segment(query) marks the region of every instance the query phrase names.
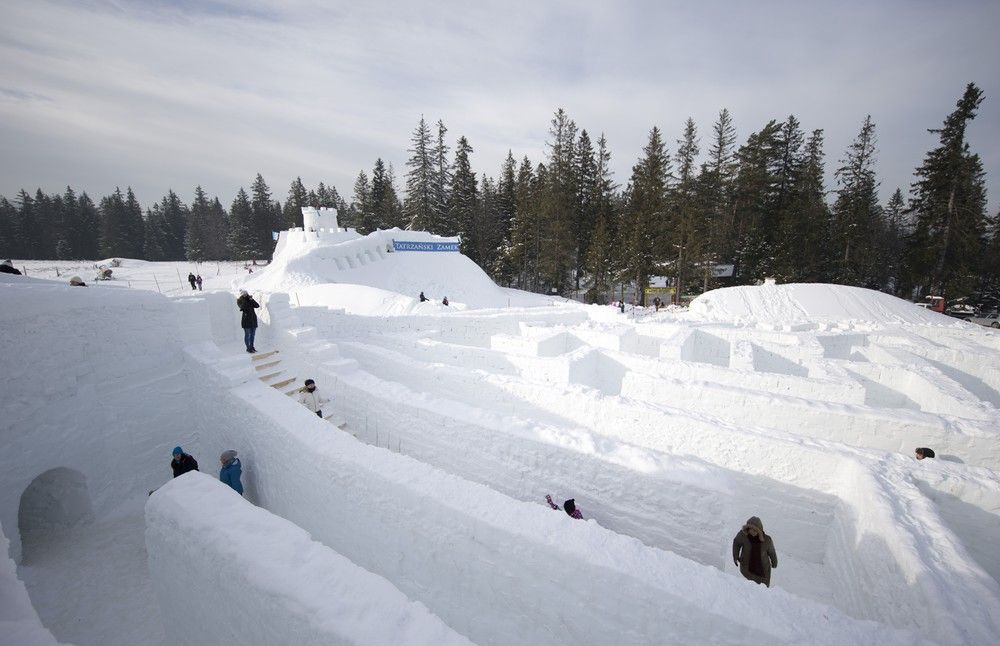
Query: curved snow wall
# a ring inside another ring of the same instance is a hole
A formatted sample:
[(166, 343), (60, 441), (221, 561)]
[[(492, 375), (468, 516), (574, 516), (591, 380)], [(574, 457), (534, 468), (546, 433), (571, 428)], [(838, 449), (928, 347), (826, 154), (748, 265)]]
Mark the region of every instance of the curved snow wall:
[(173, 643), (196, 645), (235, 642), (245, 646), (266, 646), (293, 642), (301, 646), (383, 644), (467, 646), (470, 642), (447, 627), (423, 606), (409, 600), (386, 580), (362, 569), (330, 549), (312, 540), (304, 530), (250, 503), (210, 475), (193, 472), (169, 482), (150, 497), (146, 507), (146, 541), (150, 572), (155, 585), (163, 619)]
[[(147, 492), (169, 477), (170, 448), (177, 444), (193, 445), (196, 437), (190, 413), (182, 349), (184, 342), (206, 332), (208, 316), (201, 299), (171, 300), (148, 291), (97, 287), (75, 288), (52, 282), (0, 285), (0, 390), (3, 394), (3, 413), (0, 420), (0, 524), (10, 542), (10, 557), (21, 562), (21, 533), (45, 529), (46, 524), (87, 516), (88, 505), (96, 517), (127, 506), (140, 510)], [(58, 469), (77, 471), (85, 485), (68, 492), (57, 478), (41, 477), (29, 498), (50, 499), (51, 505), (37, 505), (20, 519), (33, 526), (18, 526), (22, 495), (38, 477)]]
[(858, 622), (833, 609), (797, 598), (779, 589), (768, 590), (609, 531), (590, 521), (580, 523), (540, 505), (516, 502), (494, 490), (442, 472), (424, 463), (361, 443), (325, 423), (276, 390), (255, 381), (235, 383), (212, 365), (227, 359), (206, 345), (189, 354), (200, 427), (218, 443), (238, 448), (242, 457), (248, 498), (305, 529), (318, 540), (366, 570), (384, 577), (411, 598), (422, 602), (457, 631), (482, 644), (649, 643), (650, 639), (733, 644), (759, 640), (781, 643), (909, 643), (913, 638), (882, 625)]
[(17, 578), (16, 567), (12, 559), (8, 558), (6, 554), (9, 544), (2, 528), (0, 528), (0, 548), (4, 553), (0, 555), (0, 629), (0, 633), (3, 637), (4, 643), (15, 644), (22, 646), (57, 646), (59, 643), (43, 625), (31, 603), (23, 583)]

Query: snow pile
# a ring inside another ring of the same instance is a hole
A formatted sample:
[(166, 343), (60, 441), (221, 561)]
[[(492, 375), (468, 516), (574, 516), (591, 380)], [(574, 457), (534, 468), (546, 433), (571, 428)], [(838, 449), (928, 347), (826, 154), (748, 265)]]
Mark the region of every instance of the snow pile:
[(748, 286), (731, 287), (710, 291), (696, 298), (690, 305), (690, 312), (699, 318), (710, 321), (781, 326), (822, 323), (835, 324), (858, 322), (878, 324), (906, 324), (962, 327), (963, 322), (926, 309), (909, 302), (881, 292), (862, 288), (822, 283), (799, 284)]
[[(234, 287), (252, 291), (302, 293), (300, 297), (310, 304), (349, 309), (358, 314), (381, 315), (425, 311), (447, 298), (453, 308), (493, 308), (515, 306), (549, 305), (552, 300), (541, 296), (498, 287), (472, 260), (457, 252), (394, 251), (393, 241), (439, 242), (458, 242), (453, 238), (445, 238), (424, 232), (395, 230), (379, 230), (362, 237), (350, 232), (326, 233), (319, 236), (299, 231), (283, 231), (271, 264), (246, 278), (234, 281)], [(366, 286), (389, 292), (366, 296), (340, 290), (304, 290), (303, 288), (333, 283)], [(417, 299), (421, 291), (433, 302), (420, 305)], [(375, 301), (372, 311), (365, 308), (371, 301)]]
[(146, 506), (146, 539), (150, 571), (155, 583), (165, 624), (169, 626), (170, 642), (194, 645), (232, 643), (265, 646), (284, 643), (337, 645), (390, 644), (457, 646), (472, 644), (419, 604), (410, 600), (384, 579), (366, 571), (330, 549), (312, 540), (306, 532), (289, 522), (251, 504), (216, 479), (193, 471), (168, 483), (151, 496)]

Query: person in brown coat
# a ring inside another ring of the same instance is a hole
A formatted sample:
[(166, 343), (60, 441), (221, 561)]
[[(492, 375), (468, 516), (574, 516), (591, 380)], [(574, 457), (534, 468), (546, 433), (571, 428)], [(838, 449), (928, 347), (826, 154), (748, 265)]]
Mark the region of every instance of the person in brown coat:
[(777, 558), (773, 542), (770, 536), (764, 533), (762, 522), (758, 517), (751, 517), (736, 535), (732, 544), (734, 562), (740, 569), (741, 574), (747, 579), (769, 587), (770, 583), (771, 569), (777, 567)]

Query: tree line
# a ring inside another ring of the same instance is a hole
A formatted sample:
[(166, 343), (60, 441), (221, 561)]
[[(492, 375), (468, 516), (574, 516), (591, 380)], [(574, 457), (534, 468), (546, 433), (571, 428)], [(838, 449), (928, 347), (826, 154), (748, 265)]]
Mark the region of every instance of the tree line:
[(158, 260), (208, 260), (269, 258), (273, 249), (272, 231), (301, 225), (301, 206), (334, 206), (341, 224), (364, 232), (395, 227), (461, 236), (463, 251), (499, 283), (548, 294), (583, 290), (591, 301), (604, 302), (620, 284), (647, 285), (651, 276), (669, 276), (680, 292), (691, 295), (720, 285), (713, 268), (732, 264), (734, 276), (726, 284), (747, 284), (769, 275), (783, 282), (830, 282), (867, 287), (913, 298), (930, 293), (995, 298), (1000, 294), (1000, 217), (988, 216), (983, 164), (965, 135), (984, 97), (971, 82), (940, 128), (929, 129), (939, 139), (917, 168), (907, 198), (898, 187), (885, 205), (878, 198), (876, 125), (869, 115), (862, 120), (857, 137), (836, 162), (833, 187), (827, 187), (823, 129), (806, 130), (795, 116), (769, 121), (739, 144), (729, 110), (721, 110), (704, 143), (693, 120), (688, 118), (672, 148), (655, 125), (624, 186), (612, 177), (610, 145), (603, 133), (595, 139), (559, 108), (550, 121), (544, 158), (535, 161), (509, 153), (495, 176), (473, 171), (471, 142), (460, 135), (452, 150), (444, 123), (420, 119), (411, 137), (401, 195), (397, 194), (395, 170), (380, 158), (356, 178), (350, 203), (331, 185), (308, 190), (297, 177), (282, 204), (258, 173), (248, 191), (241, 187), (228, 209), (197, 186), (189, 206), (172, 190), (144, 213), (130, 188), (95, 201), (68, 188), (61, 196), (21, 191), (12, 202), (0, 196), (0, 256), (69, 259), (121, 256)]

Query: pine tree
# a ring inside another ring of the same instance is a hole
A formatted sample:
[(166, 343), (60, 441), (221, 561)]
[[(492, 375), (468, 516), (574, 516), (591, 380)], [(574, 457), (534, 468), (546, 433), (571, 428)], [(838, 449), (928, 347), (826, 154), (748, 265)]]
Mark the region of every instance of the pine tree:
[(244, 188), (241, 187), (230, 209), (229, 218), (229, 248), (232, 259), (246, 261), (256, 259), (258, 250), (256, 237), (254, 213), (250, 199)]
[(890, 293), (899, 295), (899, 288), (905, 265), (905, 247), (904, 240), (909, 232), (905, 220), (905, 203), (901, 189), (897, 188), (883, 210), (883, 217), (886, 230), (886, 238), (882, 246), (884, 250), (883, 261), (885, 265), (885, 271), (889, 279), (885, 289)]
[(144, 221), (142, 215), (142, 208), (131, 187), (129, 185), (126, 192), (126, 197), (124, 205), (124, 217), (127, 245), (129, 252), (128, 257), (135, 258), (141, 258), (144, 245)]
[(273, 250), (272, 231), (277, 229), (281, 211), (280, 207), (276, 208), (274, 201), (272, 203), (270, 190), (261, 174), (258, 172), (251, 188), (252, 230), (252, 259), (269, 259)]
[(495, 275), (496, 264), (502, 244), (502, 233), (499, 227), (499, 201), (496, 181), (484, 174), (480, 185), (479, 202), (475, 210), (473, 231), (477, 232), (474, 241), (476, 245), (476, 256), (480, 265), (491, 277)]
[(71, 187), (67, 186), (60, 203), (60, 213), (58, 229), (54, 232), (56, 237), (56, 257), (61, 260), (81, 258), (78, 248), (79, 212), (78, 202), (75, 193)]
[(732, 225), (725, 248), (727, 257), (733, 258), (737, 277), (744, 282), (752, 282), (766, 276), (773, 275), (775, 269), (772, 243), (775, 233), (775, 215), (772, 209), (774, 204), (775, 169), (780, 165), (781, 153), (781, 126), (773, 119), (759, 131), (750, 135), (744, 145), (737, 151), (737, 172), (734, 184)]
[(874, 169), (876, 150), (875, 126), (869, 114), (864, 122), (858, 136), (848, 149), (845, 157), (835, 174), (838, 183), (837, 198), (833, 207), (834, 236), (839, 245), (837, 281), (847, 284), (879, 289), (884, 286), (879, 268), (881, 252), (878, 245), (883, 239), (883, 230), (877, 192), (879, 184)]
[[(289, 229), (303, 226), (302, 207), (310, 205), (310, 196), (303, 184), (300, 177), (296, 177), (290, 185), (288, 196), (283, 211), (283, 228)], [(325, 193), (322, 182), (319, 188)], [(318, 207), (323, 205), (313, 205)]]
[(114, 193), (101, 199), (99, 214), (100, 221), (99, 244), (99, 255), (104, 258), (108, 258), (116, 256), (127, 257), (130, 251), (128, 239), (125, 208), (125, 201), (120, 188), (116, 187)]
[(592, 286), (587, 295), (586, 301), (590, 303), (607, 304), (608, 300), (607, 295), (611, 287), (612, 262), (611, 258), (612, 244), (604, 216), (600, 214), (588, 248), (587, 262), (592, 278)]
[(372, 208), (372, 195), (371, 184), (365, 172), (361, 171), (356, 180), (354, 186), (354, 194), (350, 217), (347, 220), (351, 226), (355, 227), (359, 233), (366, 234), (375, 229), (367, 227), (374, 219), (374, 214)]
[(0, 256), (4, 259), (25, 257), (21, 252), (21, 243), (17, 208), (8, 201), (6, 197), (0, 196)]
[(78, 228), (75, 254), (82, 259), (97, 259), (100, 254), (100, 217), (98, 209), (87, 193), (83, 192), (78, 199)]
[(675, 286), (678, 302), (682, 292), (691, 277), (697, 277), (700, 283), (704, 278), (710, 253), (704, 243), (706, 239), (706, 232), (698, 206), (697, 158), (700, 149), (696, 125), (691, 117), (686, 120), (682, 138), (676, 141), (678, 145), (674, 160), (677, 168), (677, 181), (671, 193), (671, 211), (669, 219), (669, 229), (663, 239), (673, 239), (678, 250), (674, 271), (676, 277)]
[(433, 220), (433, 188), (435, 168), (430, 130), (422, 115), (410, 141), (412, 146), (408, 151), (411, 155), (407, 163), (405, 204), (404, 209), (407, 221), (407, 228), (418, 230), (429, 230)]
[(955, 110), (945, 120), (942, 128), (928, 131), (939, 136), (939, 145), (927, 153), (923, 163), (915, 172), (917, 179), (911, 190), (910, 209), (913, 215), (915, 227), (909, 242), (909, 259), (912, 284), (923, 292), (930, 291), (952, 296), (964, 295), (974, 288), (987, 230), (986, 203), (983, 168), (979, 155), (971, 153), (966, 137), (967, 124), (973, 120), (983, 99), (983, 93), (975, 84), (969, 83)]
[(588, 132), (584, 129), (580, 134), (576, 147), (575, 158), (575, 181), (577, 194), (574, 227), (575, 247), (574, 252), (575, 258), (574, 269), (576, 290), (580, 290), (580, 281), (586, 265), (586, 253), (596, 225), (599, 208), (597, 186), (597, 163), (594, 150)]
[(547, 145), (549, 150), (546, 176), (545, 193), (542, 199), (542, 212), (544, 220), (542, 228), (545, 252), (539, 259), (540, 268), (547, 291), (563, 294), (570, 287), (571, 273), (576, 263), (576, 247), (575, 224), (577, 217), (577, 195), (576, 140), (577, 126), (560, 107), (550, 121), (549, 138)]
[(429, 231), (442, 235), (449, 225), (449, 213), (451, 201), (452, 171), (448, 158), (449, 148), (445, 142), (445, 136), (448, 130), (440, 119), (437, 123), (437, 139), (433, 154), (434, 172), (432, 180), (432, 204), (433, 216)]
[(514, 216), (511, 225), (511, 239), (506, 262), (510, 265), (517, 287), (522, 289), (536, 291), (538, 286), (538, 256), (539, 244), (538, 202), (536, 198), (536, 189), (538, 182), (529, 159), (525, 156), (520, 164), (514, 188), (515, 200)]
[(463, 253), (477, 263), (481, 261), (477, 249), (476, 213), (478, 205), (478, 184), (476, 174), (472, 171), (469, 156), (474, 151), (466, 138), (462, 135), (456, 145), (453, 177), (448, 216), (443, 235), (459, 235), (462, 239), (461, 249)]
[(143, 258), (152, 261), (159, 261), (168, 260), (170, 255), (170, 247), (169, 243), (170, 233), (163, 207), (163, 202), (153, 205), (152, 209), (147, 209), (144, 224), (145, 225)]
[(209, 259), (209, 241), (211, 234), (209, 227), (212, 206), (200, 185), (195, 188), (195, 196), (188, 213), (188, 224), (186, 230), (185, 246), (186, 260), (193, 262), (202, 262)]
[(654, 126), (650, 132), (648, 143), (643, 149), (643, 155), (633, 167), (631, 177), (624, 236), (623, 269), (628, 280), (634, 279), (640, 303), (644, 303), (644, 290), (656, 266), (658, 259), (657, 241), (661, 238), (666, 227), (669, 209), (668, 194), (668, 179), (671, 167), (670, 159), (659, 128)]
[(512, 261), (513, 226), (517, 207), (517, 165), (510, 149), (502, 167), (497, 187), (496, 208), (496, 223), (499, 246), (493, 268), (493, 274), (496, 281), (504, 285), (510, 286), (515, 277), (515, 267)]
[(384, 190), (382, 199), (377, 208), (377, 219), (379, 228), (386, 229), (397, 228), (405, 228), (407, 224), (402, 205), (395, 187), (395, 172), (391, 162), (386, 169)]
[(776, 274), (784, 282), (827, 282), (832, 276), (833, 246), (831, 242), (831, 214), (825, 199), (825, 167), (823, 147), (823, 131), (817, 128), (811, 134), (805, 145), (801, 161), (797, 166), (795, 183), (792, 188), (790, 200), (782, 218), (780, 236), (784, 243), (782, 256), (776, 264)]
[(227, 260), (233, 257), (229, 247), (229, 217), (217, 196), (212, 201), (207, 227), (209, 233), (207, 249), (208, 258), (218, 260)]
[(20, 251), (23, 258), (40, 258), (41, 246), (39, 235), (39, 224), (36, 217), (35, 200), (23, 189), (19, 191), (17, 199), (18, 223), (16, 228), (19, 233), (20, 241)]

